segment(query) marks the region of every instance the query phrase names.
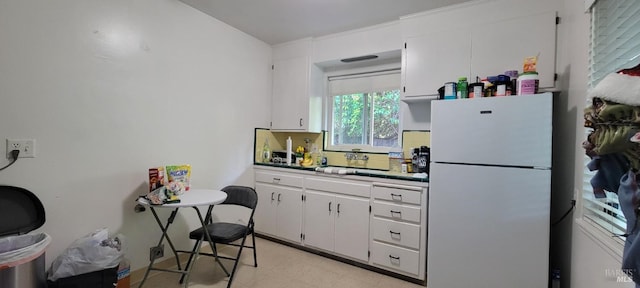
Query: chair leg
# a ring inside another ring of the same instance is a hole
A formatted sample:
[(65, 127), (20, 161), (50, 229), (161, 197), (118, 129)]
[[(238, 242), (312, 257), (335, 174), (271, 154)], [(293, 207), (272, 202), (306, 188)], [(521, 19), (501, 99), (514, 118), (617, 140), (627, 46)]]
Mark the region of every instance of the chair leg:
[[(185, 268), (185, 271), (189, 271), (189, 267), (191, 266), (194, 256), (196, 249), (199, 246), (197, 245), (201, 245), (202, 240), (197, 240), (191, 252)], [(182, 284), (186, 275), (187, 274), (182, 274), (181, 279), (180, 277), (179, 283)]]
[(211, 248), (213, 252), (215, 260), (219, 265), (225, 273), (228, 278), (230, 275), (230, 274), (225, 267), (218, 256), (218, 252), (216, 243), (214, 242), (213, 241)]
[(254, 267), (257, 267), (257, 263), (256, 248), (255, 234), (253, 233), (251, 233), (252, 237), (253, 248), (254, 262)]
[(236, 257), (234, 265), (232, 269), (227, 288), (230, 288), (231, 286), (232, 281), (235, 275), (235, 272), (239, 263), (241, 254), (245, 244), (247, 234), (243, 238)]

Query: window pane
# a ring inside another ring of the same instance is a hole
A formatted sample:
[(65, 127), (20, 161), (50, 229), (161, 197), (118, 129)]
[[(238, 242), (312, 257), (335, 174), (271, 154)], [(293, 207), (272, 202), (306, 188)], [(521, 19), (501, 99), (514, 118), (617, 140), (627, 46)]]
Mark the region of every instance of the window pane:
[(329, 108), (330, 121), (328, 126), (329, 132), (329, 149), (344, 150), (350, 150), (356, 148), (366, 151), (383, 152), (393, 147), (399, 147), (399, 130), (400, 76), (399, 69), (394, 69), (352, 74), (347, 74), (340, 76), (328, 76)]
[(373, 117), (373, 146), (384, 147), (398, 147), (399, 145), (398, 137), (399, 133), (399, 104), (400, 90), (393, 90), (391, 91), (386, 91), (373, 93), (373, 103), (374, 108)]
[(333, 96), (333, 106), (332, 141), (333, 145), (358, 144), (369, 144), (368, 138), (370, 134), (368, 131), (369, 126), (367, 122), (370, 117), (368, 95), (364, 93), (359, 94), (341, 95)]

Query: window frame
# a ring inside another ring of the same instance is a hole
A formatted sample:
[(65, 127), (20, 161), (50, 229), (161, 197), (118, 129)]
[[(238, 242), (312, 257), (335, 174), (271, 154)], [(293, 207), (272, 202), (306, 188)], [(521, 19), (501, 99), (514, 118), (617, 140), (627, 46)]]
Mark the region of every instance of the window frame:
[[(324, 99), (325, 107), (325, 129), (327, 133), (326, 145), (325, 150), (330, 151), (350, 152), (356, 150), (365, 153), (387, 153), (401, 149), (402, 137), (402, 112), (400, 95), (398, 102), (398, 132), (398, 147), (386, 147), (358, 144), (333, 145), (333, 96), (329, 88), (330, 82), (329, 78), (347, 75), (354, 75), (363, 74), (361, 75), (380, 73), (397, 73), (401, 77), (401, 70), (400, 63), (390, 64), (369, 66), (351, 69), (343, 69), (331, 71), (326, 73), (324, 78), (326, 83), (325, 87), (327, 87)], [(362, 91), (363, 93), (380, 92), (382, 91)], [(402, 82), (398, 82), (398, 90), (400, 91)], [(370, 123), (368, 129), (372, 131), (373, 127)], [(375, 106), (371, 106), (371, 111), (371, 115)], [(372, 120), (368, 119), (369, 122)]]

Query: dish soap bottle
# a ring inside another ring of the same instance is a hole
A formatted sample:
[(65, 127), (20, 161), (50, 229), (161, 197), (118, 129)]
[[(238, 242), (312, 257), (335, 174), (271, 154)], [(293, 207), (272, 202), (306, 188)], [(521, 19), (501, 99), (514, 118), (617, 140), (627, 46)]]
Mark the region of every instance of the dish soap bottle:
[(269, 144), (269, 138), (266, 138), (263, 146), (262, 153), (262, 161), (263, 163), (267, 163), (270, 162), (271, 158), (271, 152)]

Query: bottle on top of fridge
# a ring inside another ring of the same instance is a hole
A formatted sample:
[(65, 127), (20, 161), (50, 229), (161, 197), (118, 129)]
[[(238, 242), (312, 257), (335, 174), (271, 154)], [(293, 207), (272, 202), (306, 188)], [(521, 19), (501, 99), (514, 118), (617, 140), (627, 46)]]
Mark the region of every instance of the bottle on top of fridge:
[(444, 85), (444, 98), (445, 100), (449, 100), (456, 99), (457, 95), (456, 94), (456, 83), (454, 82), (446, 82)]
[(521, 74), (518, 78), (518, 95), (528, 95), (537, 94), (538, 90), (539, 81), (537, 72), (526, 72)]
[(469, 98), (478, 98), (483, 97), (484, 89), (484, 83), (480, 82), (480, 81), (479, 77), (476, 77), (476, 81), (475, 83), (471, 83), (468, 87), (468, 92)]
[(458, 80), (456, 87), (457, 87), (457, 99), (463, 99), (468, 98), (468, 88), (467, 77), (459, 77)]

